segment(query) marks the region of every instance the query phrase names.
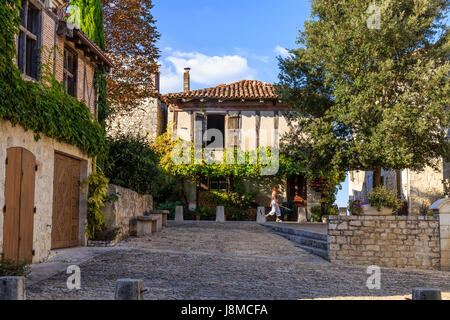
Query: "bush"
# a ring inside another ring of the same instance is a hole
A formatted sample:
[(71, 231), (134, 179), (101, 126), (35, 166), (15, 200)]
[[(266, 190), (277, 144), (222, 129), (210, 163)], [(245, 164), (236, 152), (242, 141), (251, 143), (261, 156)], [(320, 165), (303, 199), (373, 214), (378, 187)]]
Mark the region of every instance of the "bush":
[(110, 179), (110, 183), (126, 188), (131, 189), (140, 194), (153, 194), (157, 181), (161, 175), (158, 166), (158, 155), (151, 149), (146, 137), (140, 136), (134, 136), (130, 134), (119, 134), (114, 137), (108, 137), (106, 140), (108, 152), (105, 162), (105, 174)]
[(97, 171), (92, 173), (84, 182), (83, 180), (82, 186), (88, 186), (88, 202), (87, 225), (86, 229), (89, 239), (93, 240), (96, 239), (96, 233), (105, 231), (105, 224), (104, 224), (102, 208), (104, 207), (106, 202), (109, 200), (108, 191), (108, 180), (100, 168), (97, 168)]
[(7, 276), (24, 276), (24, 277), (28, 276), (30, 272), (30, 268), (27, 262), (26, 261), (20, 262), (16, 262), (11, 260), (5, 259), (0, 259), (0, 277)]
[(160, 210), (169, 210), (170, 212), (169, 216), (168, 214), (168, 219), (174, 219), (176, 207), (178, 206), (182, 206), (183, 205), (181, 201), (174, 201), (170, 202), (166, 202), (158, 204), (157, 209)]
[(385, 207), (392, 208), (394, 212), (398, 210), (401, 206), (401, 204), (397, 196), (397, 192), (395, 190), (387, 188), (383, 186), (379, 186), (372, 191), (368, 195), (368, 201), (370, 205), (376, 207), (378, 211), (381, 211), (381, 207)]

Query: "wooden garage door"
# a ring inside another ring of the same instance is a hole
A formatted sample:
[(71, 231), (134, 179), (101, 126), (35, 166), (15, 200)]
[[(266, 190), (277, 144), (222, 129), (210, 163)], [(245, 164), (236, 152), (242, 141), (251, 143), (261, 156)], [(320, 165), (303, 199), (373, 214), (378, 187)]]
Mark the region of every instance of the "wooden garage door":
[(63, 248), (78, 246), (79, 214), (80, 184), (80, 161), (57, 153), (55, 154), (54, 175), (53, 202), (52, 229), (52, 249)]
[(23, 148), (17, 147), (7, 149), (5, 188), (5, 205), (3, 208), (4, 215), (3, 238), (3, 258), (12, 260), (32, 262), (33, 250), (33, 233), (34, 215), (35, 175), (36, 165), (34, 155), (29, 151)]

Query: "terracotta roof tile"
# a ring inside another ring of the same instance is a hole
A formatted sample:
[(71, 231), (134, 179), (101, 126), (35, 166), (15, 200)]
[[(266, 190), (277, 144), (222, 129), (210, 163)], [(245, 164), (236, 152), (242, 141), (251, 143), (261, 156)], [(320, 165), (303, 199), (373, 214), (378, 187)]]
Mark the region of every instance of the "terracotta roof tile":
[(213, 98), (228, 99), (232, 100), (239, 99), (253, 100), (262, 99), (278, 99), (272, 84), (254, 80), (243, 80), (230, 84), (221, 84), (214, 87), (196, 90), (192, 90), (185, 92), (171, 93), (164, 95), (164, 98), (171, 100), (172, 99), (178, 99), (183, 98), (190, 99)]

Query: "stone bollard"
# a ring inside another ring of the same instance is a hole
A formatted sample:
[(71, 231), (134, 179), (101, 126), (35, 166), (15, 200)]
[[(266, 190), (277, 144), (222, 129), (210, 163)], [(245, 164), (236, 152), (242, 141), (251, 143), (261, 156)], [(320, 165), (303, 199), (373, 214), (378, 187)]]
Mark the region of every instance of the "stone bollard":
[(438, 289), (434, 288), (413, 288), (412, 293), (412, 300), (442, 300), (441, 293), (442, 292)]
[(225, 219), (224, 206), (217, 206), (216, 209), (216, 222), (225, 222)]
[(177, 206), (175, 210), (175, 221), (182, 222), (180, 221), (184, 221), (183, 214), (183, 206)]
[(19, 277), (9, 276), (7, 277), (0, 277), (0, 300), (26, 300), (25, 281), (25, 277)]
[(143, 281), (136, 279), (120, 279), (116, 281), (115, 296), (115, 300), (143, 300)]
[(307, 221), (306, 209), (303, 207), (299, 207), (298, 210), (298, 214), (297, 223), (303, 223)]
[(266, 223), (267, 221), (267, 219), (265, 213), (265, 207), (257, 207), (257, 215), (256, 220), (257, 218), (257, 223)]

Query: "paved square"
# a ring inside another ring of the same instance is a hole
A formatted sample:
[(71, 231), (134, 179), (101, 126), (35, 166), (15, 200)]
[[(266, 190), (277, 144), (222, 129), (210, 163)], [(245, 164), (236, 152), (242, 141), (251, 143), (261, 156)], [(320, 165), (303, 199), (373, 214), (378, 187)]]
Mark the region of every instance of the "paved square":
[(81, 272), (81, 290), (69, 291), (66, 286), (68, 275), (64, 272), (60, 272), (46, 279), (32, 283), (27, 290), (27, 299), (113, 299), (115, 283), (118, 278), (136, 278), (144, 280), (144, 287), (149, 290), (144, 294), (145, 299), (294, 299), (358, 297), (391, 297), (403, 298), (411, 293), (412, 287), (436, 287), (445, 292), (450, 292), (450, 272), (392, 269), (381, 269), (381, 290), (369, 290), (366, 286), (367, 277), (366, 267), (356, 266), (335, 265), (308, 253), (262, 226), (252, 222), (234, 222), (220, 223), (205, 221), (188, 221), (181, 223), (169, 222), (169, 227), (152, 237), (140, 238), (130, 238), (111, 249), (81, 249), (97, 253), (80, 264)]

